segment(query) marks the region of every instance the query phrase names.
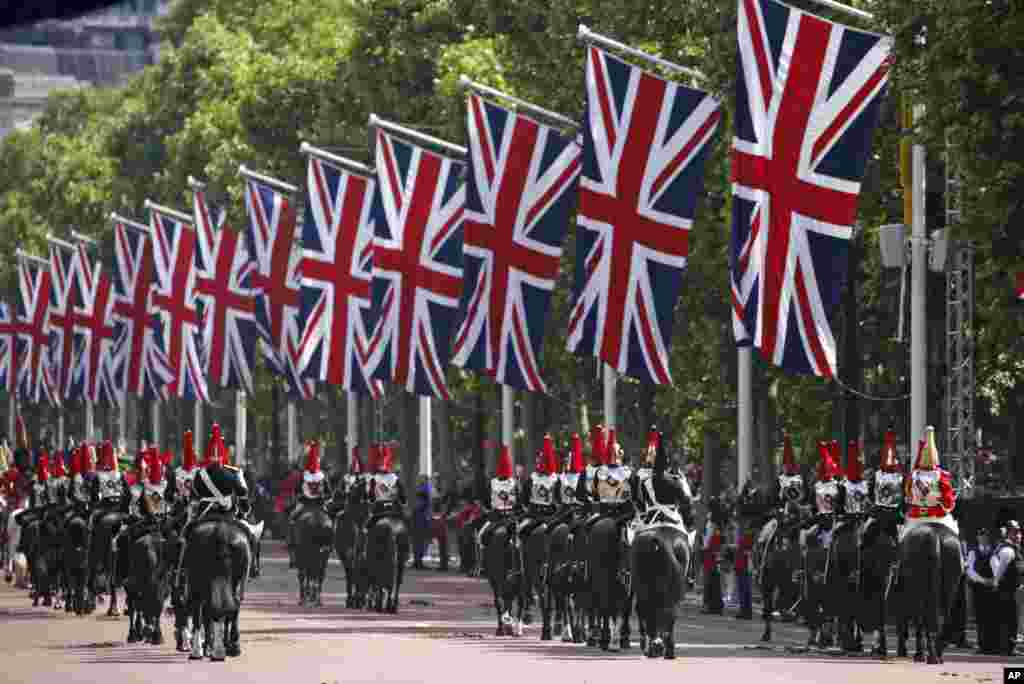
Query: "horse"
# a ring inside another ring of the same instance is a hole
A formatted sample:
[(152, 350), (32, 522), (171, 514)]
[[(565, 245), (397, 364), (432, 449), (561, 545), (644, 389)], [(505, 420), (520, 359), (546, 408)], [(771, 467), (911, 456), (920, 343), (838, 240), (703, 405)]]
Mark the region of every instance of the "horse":
[(330, 515), (320, 506), (311, 506), (300, 512), (295, 520), (296, 562), (299, 586), (299, 606), (311, 605), (317, 607), (322, 607), (321, 593), (326, 574), (326, 569), (333, 545), (333, 525)]
[(522, 621), (512, 617), (511, 607), (512, 603), (518, 603), (517, 615), (521, 618), (523, 611), (523, 559), (517, 535), (516, 522), (512, 519), (495, 521), (490, 531), (489, 539), (483, 551), (483, 570), (492, 590), (497, 618), (496, 636), (521, 636), (523, 632)]
[(875, 507), (862, 532), (861, 587), (859, 599), (861, 609), (859, 616), (861, 627), (865, 632), (875, 632), (876, 640), (871, 654), (883, 658), (887, 656), (886, 630), (888, 618), (889, 597), (894, 586), (899, 553), (897, 520), (899, 515), (897, 510)]
[(802, 592), (802, 613), (809, 631), (807, 646), (829, 647), (832, 640), (826, 629), (829, 616), (833, 614), (832, 599), (826, 577), (830, 560), (830, 545), (821, 542), (817, 534), (820, 527), (816, 526), (804, 532), (802, 541), (803, 567), (800, 573)]
[[(801, 557), (798, 544), (788, 529), (780, 529), (780, 522), (778, 518), (773, 518), (763, 527), (758, 539), (759, 559), (757, 575), (762, 597), (762, 619), (764, 628), (761, 639), (764, 643), (772, 640), (772, 626), (779, 599), (799, 593), (794, 591), (795, 580), (801, 571)], [(787, 606), (783, 607), (791, 612), (795, 606)]]
[(410, 539), (408, 525), (404, 517), (393, 514), (378, 518), (368, 531), (366, 545), (366, 572), (368, 608), (372, 607), (378, 612), (397, 613), (400, 589), (404, 578), (404, 570), (410, 555)]
[(671, 525), (661, 524), (639, 531), (634, 538), (630, 555), (632, 582), (641, 637), (641, 648), (650, 659), (662, 656), (667, 659), (675, 659), (674, 629), (676, 618), (676, 608), (685, 597), (691, 554), (689, 539), (683, 530)]
[[(928, 664), (942, 664), (945, 645), (943, 632), (957, 598), (963, 572), (958, 535), (946, 526), (936, 523), (923, 523), (906, 530), (900, 544), (900, 560), (899, 581), (902, 618), (898, 644), (898, 655), (907, 655), (906, 644), (909, 623), (915, 624), (917, 648), (914, 661), (921, 662), (927, 659)], [(922, 635), (925, 643), (922, 648)]]
[(588, 564), (595, 618), (600, 624), (599, 646), (604, 650), (610, 650), (614, 632), (619, 632), (619, 649), (624, 650), (630, 648), (630, 633), (629, 618), (631, 614), (633, 597), (631, 587), (628, 549), (623, 541), (621, 528), (617, 520), (611, 517), (603, 517), (594, 523), (590, 531)]
[(88, 521), (79, 509), (73, 508), (66, 517), (64, 525), (63, 558), (64, 580), (68, 590), (67, 599), (68, 610), (78, 615), (85, 615), (92, 606), (92, 596), (89, 590), (89, 532)]
[(545, 625), (549, 624), (552, 611), (554, 615), (553, 633), (561, 636), (564, 643), (583, 643), (585, 628), (578, 609), (586, 590), (584, 564), (580, 549), (585, 547), (585, 543), (577, 544), (571, 521), (556, 523), (548, 533), (549, 548), (548, 552), (547, 591), (549, 598), (549, 611), (545, 618)]
[(172, 568), (176, 561), (166, 543), (167, 539), (160, 520), (146, 523), (148, 527), (132, 541), (122, 540), (118, 551), (119, 561), (124, 567), (124, 585), (129, 613), (129, 629), (127, 643), (145, 640), (154, 646), (164, 643), (160, 622), (162, 610), (167, 597)]
[(99, 596), (101, 593), (98, 587), (100, 577), (106, 579), (106, 592), (109, 596), (108, 617), (118, 616), (117, 599), (117, 591), (118, 581), (116, 575), (112, 550), (113, 540), (126, 522), (128, 515), (118, 510), (107, 510), (96, 513), (94, 517), (89, 554), (89, 586), (94, 595)]
[(365, 604), (365, 569), (366, 535), (365, 526), (370, 508), (361, 494), (362, 488), (354, 488), (348, 494), (346, 504), (342, 512), (334, 520), (334, 544), (336, 552), (345, 570), (346, 582), (346, 608), (362, 608)]
[(550, 567), (549, 558), (550, 542), (548, 524), (546, 521), (537, 525), (523, 541), (523, 580), (521, 584), (522, 592), (523, 624), (532, 623), (530, 609), (536, 596), (542, 613), (542, 627), (541, 640), (552, 640), (551, 615), (551, 597), (548, 588), (547, 576)]
[(250, 569), (250, 578), (254, 579), (259, 577), (261, 573), (262, 539), (265, 529), (265, 521), (251, 522), (246, 518), (242, 518), (238, 521), (246, 526), (250, 532), (254, 543), (252, 551), (252, 565)]
[(862, 649), (861, 605), (862, 565), (861, 532), (863, 516), (848, 516), (834, 530), (831, 547), (829, 551), (828, 573), (825, 581), (830, 598), (830, 608), (829, 615), (837, 620), (838, 632), (843, 650), (852, 653), (859, 653)]
[(196, 522), (188, 531), (183, 561), (183, 568), (187, 589), (186, 605), (193, 625), (190, 660), (202, 660), (204, 653), (204, 632), (209, 632), (211, 645), (209, 651), (211, 661), (218, 662), (241, 654), (238, 624), (238, 618), (252, 561), (252, 554), (248, 536), (236, 520), (229, 517), (213, 515)]

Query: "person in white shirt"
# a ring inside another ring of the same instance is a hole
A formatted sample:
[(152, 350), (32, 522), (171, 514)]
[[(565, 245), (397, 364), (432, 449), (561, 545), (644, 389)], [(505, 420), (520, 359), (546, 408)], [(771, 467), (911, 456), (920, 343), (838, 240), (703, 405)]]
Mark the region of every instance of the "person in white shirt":
[(990, 582), (992, 578), (992, 570), (991, 559), (993, 550), (989, 530), (982, 528), (977, 531), (977, 546), (969, 551), (965, 565), (967, 582), (973, 593), (972, 600), (977, 628), (977, 649), (979, 654), (995, 654), (996, 650), (993, 641), (993, 616), (992, 612), (993, 592)]

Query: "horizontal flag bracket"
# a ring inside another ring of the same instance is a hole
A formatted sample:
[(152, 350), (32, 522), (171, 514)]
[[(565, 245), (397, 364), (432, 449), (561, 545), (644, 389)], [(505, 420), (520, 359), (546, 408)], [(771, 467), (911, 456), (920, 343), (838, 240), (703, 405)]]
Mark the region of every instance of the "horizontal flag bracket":
[(874, 15), (869, 12), (831, 0), (811, 0), (824, 6), (855, 17), (868, 20), (874, 20)]
[(140, 232), (147, 233), (149, 232), (149, 228), (145, 225), (128, 218), (120, 215), (115, 212), (111, 212), (110, 217), (111, 221), (121, 223), (128, 227)]
[(16, 256), (21, 259), (39, 266), (49, 268), (50, 264), (46, 259), (30, 254), (19, 248), (16, 250)]
[(558, 124), (576, 129), (580, 128), (580, 124), (568, 117), (525, 101), (488, 86), (474, 82), (467, 75), (460, 75), (459, 86), (463, 89), (472, 90), (484, 95), (489, 95), (503, 99), (512, 104), (514, 109), (523, 111), (551, 121)]
[(206, 187), (206, 183), (203, 182), (190, 175), (187, 178), (187, 182), (190, 188), (195, 191), (203, 191)]
[(304, 141), (300, 146), (300, 154), (313, 156), (342, 168), (347, 171), (371, 178), (375, 175), (375, 169), (353, 160), (336, 155), (320, 148), (315, 147)]
[(99, 243), (93, 238), (72, 229), (71, 235), (73, 240), (77, 242), (86, 244), (92, 246), (98, 246)]
[(661, 58), (639, 50), (592, 31), (586, 25), (580, 24), (578, 30), (578, 39), (587, 42), (618, 50), (635, 57), (639, 58), (666, 69), (684, 74), (699, 80), (706, 80), (706, 76), (700, 71), (682, 66)]
[(67, 251), (73, 252), (76, 251), (75, 245), (57, 237), (51, 233), (47, 233), (46, 240), (51, 244)]
[[(238, 174), (244, 177), (267, 185), (277, 190), (292, 194), (297, 194), (298, 188), (290, 184), (262, 174), (253, 171), (244, 165), (239, 165)], [(303, 150), (300, 146), (300, 152)]]
[(417, 143), (425, 145), (431, 145), (443, 151), (449, 155), (454, 156), (461, 160), (465, 159), (468, 154), (467, 148), (455, 145), (446, 141), (419, 132), (382, 119), (375, 114), (371, 114), (369, 121), (370, 130), (378, 128)]
[(193, 218), (184, 213), (168, 207), (156, 203), (146, 198), (143, 208), (165, 214), (182, 222), (186, 223), (191, 226), (193, 223)]

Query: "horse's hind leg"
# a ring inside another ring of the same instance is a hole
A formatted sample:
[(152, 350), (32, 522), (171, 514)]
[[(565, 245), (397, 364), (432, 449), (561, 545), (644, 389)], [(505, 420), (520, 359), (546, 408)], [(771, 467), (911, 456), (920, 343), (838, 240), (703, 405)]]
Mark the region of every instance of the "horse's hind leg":
[(915, 662), (924, 662), (925, 658), (924, 651), (924, 635), (925, 631), (922, 619), (916, 619), (915, 624), (916, 652), (914, 658)]
[(629, 650), (631, 647), (631, 639), (630, 618), (632, 613), (633, 601), (632, 595), (628, 595), (624, 597), (624, 603), (622, 607), (622, 613), (620, 617), (621, 621), (619, 632), (619, 646), (621, 650)]
[(226, 625), (225, 646), (226, 655), (229, 657), (237, 657), (241, 655), (240, 642), (240, 637), (238, 623), (239, 613), (235, 612), (225, 620)]

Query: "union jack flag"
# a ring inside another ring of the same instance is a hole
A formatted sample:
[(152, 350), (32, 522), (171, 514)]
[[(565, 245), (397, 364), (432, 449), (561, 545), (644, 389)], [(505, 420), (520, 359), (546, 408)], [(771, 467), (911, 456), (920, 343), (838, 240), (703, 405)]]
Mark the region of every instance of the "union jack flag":
[(852, 29), (770, 0), (740, 0), (738, 22), (739, 62), (738, 66), (736, 132), (732, 148), (733, 214), (731, 269), (734, 328), (738, 344), (753, 343), (764, 359), (791, 372), (831, 377), (836, 371), (836, 345), (828, 319), (838, 302), (847, 272), (848, 252), (860, 186), (889, 73), (892, 39)]
[(302, 330), (300, 367), (305, 375), (342, 387), (349, 392), (381, 398), (383, 392), (382, 382), (371, 378), (371, 354), (368, 331), (373, 329), (370, 297), (372, 272), (374, 226), (384, 221), (383, 210), (374, 180), (339, 168), (311, 154), (308, 165), (306, 215), (303, 224), (303, 256), (301, 267), (302, 283), (300, 293)]
[(465, 282), (473, 286), (464, 288), (460, 309), (461, 323), (455, 338), (453, 364), (491, 374), (498, 383), (533, 391), (547, 392), (537, 360), (543, 344), (544, 329), (580, 171), (580, 145), (558, 133), (553, 129), (471, 94), (468, 105), (469, 159), (470, 175), (467, 183), (465, 233)]
[(72, 373), (77, 354), (75, 334), (75, 316), (73, 308), (73, 298), (77, 276), (75, 272), (76, 265), (73, 253), (56, 245), (51, 244), (49, 249), (51, 282), (50, 315), (49, 319), (51, 367), (59, 394), (64, 399), (78, 399), (82, 396), (72, 386)]
[(671, 384), (668, 355), (676, 303), (680, 293), (697, 199), (702, 192), (704, 165), (720, 120), (719, 103), (704, 92), (673, 83), (624, 62), (595, 47), (589, 47), (586, 70), (587, 99), (583, 147), (583, 169), (578, 216), (577, 260), (567, 348), (574, 353), (598, 356), (621, 373), (655, 384)]
[(114, 315), (113, 285), (99, 262), (92, 264), (85, 246), (79, 243), (74, 254), (76, 279), (77, 303), (72, 310), (75, 325), (74, 329), (80, 340), (78, 358), (73, 371), (72, 385), (75, 393), (81, 393), (88, 400), (97, 404), (101, 399), (112, 405), (119, 405), (124, 393), (116, 381), (113, 357), (116, 334)]
[(1022, 271), (1017, 273), (1016, 278), (1016, 299), (1020, 302), (1024, 302), (1024, 271)]
[(17, 320), (19, 327), (17, 333), (18, 338), (17, 393), (19, 399), (38, 403), (44, 398), (53, 406), (61, 406), (60, 393), (50, 365), (48, 354), (52, 281), (49, 270), (32, 265), (19, 259), (18, 270), (20, 298)]
[(376, 169), (386, 220), (377, 222), (373, 250), (373, 310), (380, 312), (372, 343), (375, 354), (380, 354), (374, 377), (389, 379), (414, 394), (450, 399), (445, 376), (462, 288), (462, 266), (463, 246), (462, 223), (465, 206), (465, 185), (461, 178), (464, 165), (393, 137), (378, 129), (376, 144)]
[(196, 243), (196, 235), (190, 224), (151, 206), (151, 230), (156, 278), (151, 307), (161, 315), (163, 331), (163, 348), (167, 350), (167, 358), (173, 376), (164, 389), (166, 398), (176, 397), (209, 402), (209, 395), (200, 352), (201, 338), (201, 315), (196, 286), (197, 275), (194, 267)]
[(173, 380), (173, 373), (162, 346), (163, 337), (158, 318), (151, 309), (151, 301), (155, 278), (152, 244), (149, 232), (128, 225), (121, 221), (115, 221), (114, 307), (113, 314), (117, 328), (113, 359), (119, 394), (130, 394), (152, 400), (163, 397), (162, 388)]
[(247, 177), (246, 204), (249, 220), (248, 237), (250, 253), (255, 257), (256, 267), (251, 281), (257, 292), (256, 320), (263, 343), (264, 357), (273, 372), (285, 378), (289, 396), (298, 399), (312, 399), (316, 393), (315, 382), (301, 377), (299, 370), (301, 351), (299, 344), (300, 332), (299, 326), (300, 252), (292, 248), (296, 238), (296, 211), (290, 198), (268, 185)]
[(17, 375), (17, 333), (18, 327), (12, 315), (10, 307), (6, 302), (0, 302), (0, 385), (8, 394), (15, 390)]
[(256, 341), (259, 337), (255, 314), (257, 290), (251, 285), (255, 264), (244, 241), (238, 233), (225, 225), (226, 211), (208, 204), (204, 192), (196, 190), (193, 195), (193, 212), (197, 236), (195, 259), (197, 297), (202, 306), (202, 338), (203, 368), (208, 381), (223, 387), (241, 388), (251, 395)]

